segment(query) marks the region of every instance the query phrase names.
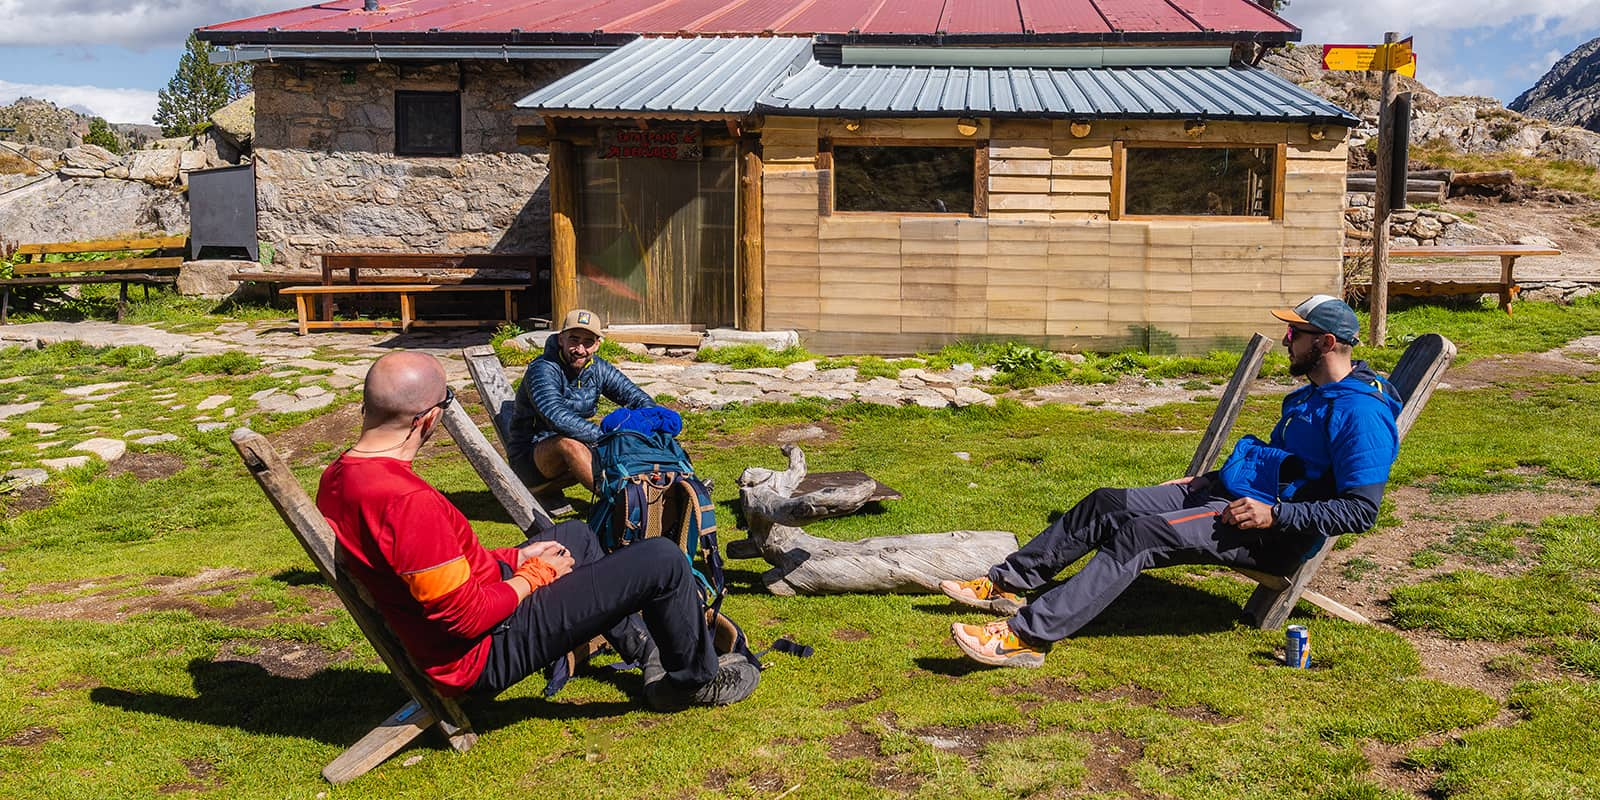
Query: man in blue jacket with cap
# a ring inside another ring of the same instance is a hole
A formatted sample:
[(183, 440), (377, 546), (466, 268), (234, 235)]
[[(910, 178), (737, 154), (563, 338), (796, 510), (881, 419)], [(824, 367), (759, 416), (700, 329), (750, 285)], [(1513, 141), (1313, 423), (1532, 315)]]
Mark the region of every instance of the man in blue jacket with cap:
[[(1220, 471), (1141, 488), (1096, 490), (986, 575), (969, 581), (944, 581), (940, 589), (959, 603), (1012, 616), (981, 626), (953, 624), (954, 641), (968, 657), (989, 665), (1038, 667), (1053, 643), (1072, 635), (1099, 614), (1146, 569), (1182, 564), (1220, 564), (1285, 575), (1320, 547), (1324, 538), (1372, 527), (1399, 444), (1395, 421), (1403, 405), (1390, 384), (1351, 355), (1360, 328), (1355, 312), (1332, 295), (1315, 295), (1292, 309), (1271, 312), (1289, 325), (1283, 340), (1292, 373), (1310, 381), (1283, 400), (1282, 415), (1267, 442), (1244, 436)], [(1091, 550), (1096, 552), (1078, 573), (1028, 602), (1018, 593), (1036, 590)]]
[[(509, 463), (522, 481), (533, 487), (550, 481), (580, 484), (592, 491), (594, 487), (591, 446), (600, 438), (602, 430), (592, 419), (602, 395), (624, 408), (635, 409), (653, 406), (653, 399), (610, 363), (597, 355), (604, 329), (597, 313), (579, 308), (565, 315), (560, 331), (547, 339), (544, 353), (530, 364), (516, 393), (507, 451)], [(566, 503), (539, 498), (551, 510)]]

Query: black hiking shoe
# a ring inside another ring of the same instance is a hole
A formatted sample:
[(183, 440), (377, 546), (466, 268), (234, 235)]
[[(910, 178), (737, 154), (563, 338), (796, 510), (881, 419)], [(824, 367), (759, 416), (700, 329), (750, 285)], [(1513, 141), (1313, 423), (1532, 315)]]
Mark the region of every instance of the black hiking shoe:
[(728, 705), (745, 699), (751, 695), (759, 683), (760, 670), (742, 655), (731, 653), (718, 657), (719, 671), (711, 681), (697, 688), (679, 687), (663, 676), (645, 684), (645, 699), (651, 708), (658, 711), (675, 711), (694, 705)]

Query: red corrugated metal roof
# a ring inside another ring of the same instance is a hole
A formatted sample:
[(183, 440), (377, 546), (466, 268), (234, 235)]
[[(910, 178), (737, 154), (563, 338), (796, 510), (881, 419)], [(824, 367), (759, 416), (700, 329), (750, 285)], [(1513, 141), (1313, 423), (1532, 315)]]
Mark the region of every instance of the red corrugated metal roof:
[(364, 12), (362, 0), (331, 0), (317, 5), (203, 27), (202, 38), (217, 42), (380, 41), (446, 42), (455, 37), (488, 40), (543, 36), (560, 37), (628, 36), (653, 33), (746, 34), (775, 33), (875, 37), (968, 37), (993, 40), (1126, 38), (1133, 40), (1245, 37), (1283, 40), (1299, 38), (1295, 27), (1248, 0), (657, 0), (380, 0), (379, 11)]

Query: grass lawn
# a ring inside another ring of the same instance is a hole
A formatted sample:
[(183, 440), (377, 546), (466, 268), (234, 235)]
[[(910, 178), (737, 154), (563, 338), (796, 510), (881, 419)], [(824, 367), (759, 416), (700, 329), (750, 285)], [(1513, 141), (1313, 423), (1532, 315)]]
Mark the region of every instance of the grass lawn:
[[(546, 701), (537, 678), (469, 711), (483, 738), (467, 755), (452, 754), (431, 735), (349, 786), (327, 787), (317, 771), (405, 699), (238, 461), (224, 430), (197, 431), (194, 406), (210, 397), (323, 384), (324, 371), (269, 366), (232, 356), (176, 361), (131, 348), (111, 352), (59, 346), (0, 358), (0, 404), (44, 402), (26, 421), (64, 426), (59, 433), (0, 419), (0, 471), (64, 455), (83, 437), (143, 428), (175, 439), (131, 448), (128, 468), (94, 464), (56, 475), (46, 487), (0, 495), (0, 795), (19, 798), (216, 797), (655, 797), (922, 798), (1097, 797), (1392, 799), (1596, 797), (1600, 764), (1600, 537), (1593, 509), (1522, 524), (1489, 518), (1404, 550), (1413, 567), (1451, 565), (1388, 587), (1387, 624), (1362, 627), (1301, 611), (1293, 620), (1311, 628), (1314, 669), (1294, 671), (1275, 664), (1283, 635), (1234, 623), (1249, 586), (1213, 569), (1170, 569), (1149, 574), (1038, 671), (985, 670), (965, 661), (947, 638), (950, 622), (988, 619), (928, 596), (771, 597), (760, 588), (761, 561), (732, 561), (729, 611), (760, 649), (783, 635), (816, 647), (810, 660), (771, 654), (759, 693), (742, 705), (661, 715), (640, 708), (637, 672), (589, 672)], [(865, 469), (906, 495), (871, 512), (816, 524), (808, 532), (843, 539), (916, 531), (1007, 529), (1027, 538), (1095, 486), (1150, 483), (1181, 472), (1212, 410), (1204, 403), (1172, 404), (1139, 414), (1008, 402), (945, 411), (804, 402), (689, 415), (685, 443), (715, 482), (725, 540), (733, 537), (735, 478), (746, 465), (781, 467), (775, 432), (825, 421), (831, 436), (804, 445), (813, 470)], [(1407, 440), (1393, 481), (1443, 499), (1600, 484), (1600, 378), (1576, 361), (1572, 373), (1537, 372), (1438, 393)], [(1460, 342), (1464, 359), (1551, 347), (1600, 328), (1600, 305), (1561, 308), (1521, 303), (1516, 318), (1475, 310), (1410, 309), (1391, 318), (1393, 336), (1438, 329)], [(323, 411), (268, 418), (236, 400), (202, 413), (231, 425), (243, 419), (294, 449), (297, 473), (308, 488), (350, 432), (346, 417), (323, 416), (355, 399), (354, 389), (328, 385), (340, 400)], [(518, 533), (444, 435), (426, 449), (418, 470), (453, 498), (491, 546), (516, 542)], [(1427, 670), (1413, 635), (1502, 647), (1497, 665), (1520, 676), (1504, 695)], [(1265, 432), (1276, 415), (1276, 397), (1250, 402), (1237, 432)], [(1389, 502), (1375, 537), (1405, 536), (1407, 511)], [(62, 390), (105, 383), (89, 403)], [(1399, 349), (1369, 351), (1376, 363), (1392, 363)], [(1347, 575), (1384, 574), (1351, 560)]]

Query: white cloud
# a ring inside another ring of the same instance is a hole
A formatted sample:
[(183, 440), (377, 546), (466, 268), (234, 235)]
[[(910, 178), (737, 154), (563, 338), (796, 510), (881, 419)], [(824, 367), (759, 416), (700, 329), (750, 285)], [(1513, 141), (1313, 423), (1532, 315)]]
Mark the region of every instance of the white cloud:
[(194, 28), (311, 4), (306, 0), (0, 0), (0, 45), (70, 45), (115, 44), (139, 50), (181, 42)]
[(1436, 74), (1426, 85), (1438, 94), (1445, 96), (1459, 96), (1463, 95), (1484, 96), (1495, 96), (1498, 85), (1495, 81), (1483, 78), (1473, 77), (1464, 77), (1448, 74)]
[(18, 83), (0, 79), (0, 105), (6, 105), (24, 96), (48, 100), (59, 106), (86, 107), (93, 115), (101, 116), (111, 122), (151, 123), (158, 101), (157, 92), (139, 89), (104, 88), (100, 87)]
[(1354, 13), (1349, 0), (1293, 0), (1283, 13), (1290, 22), (1303, 29), (1305, 42), (1381, 42), (1384, 31), (1421, 34), (1425, 31), (1437, 35), (1451, 31), (1500, 26), (1516, 21), (1523, 31), (1574, 34), (1600, 27), (1600, 0), (1368, 0), (1360, 4), (1359, 13)]

